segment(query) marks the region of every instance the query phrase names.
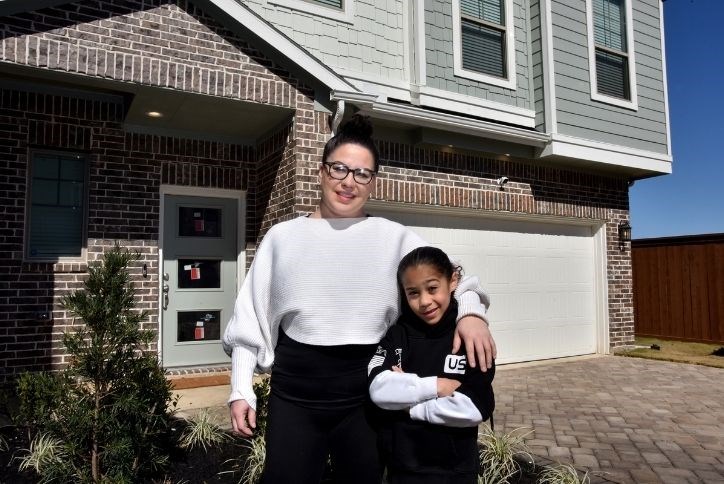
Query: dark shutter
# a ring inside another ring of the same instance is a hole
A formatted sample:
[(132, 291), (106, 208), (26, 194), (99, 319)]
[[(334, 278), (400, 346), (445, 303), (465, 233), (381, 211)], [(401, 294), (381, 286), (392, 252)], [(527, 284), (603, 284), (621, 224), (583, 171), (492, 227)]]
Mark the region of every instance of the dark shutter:
[(83, 226), (85, 214), (85, 181), (86, 163), (83, 158), (75, 156), (43, 154), (37, 154), (33, 156), (30, 198), (30, 213), (28, 247), (28, 255), (32, 258), (53, 258), (66, 256), (73, 257), (80, 256), (83, 244)]
[(624, 6), (624, 0), (593, 0), (594, 39), (596, 48), (596, 62), (597, 92), (603, 94), (623, 99), (630, 99), (630, 94), (628, 57), (624, 55), (628, 52)]
[(503, 78), (506, 77), (505, 60), (505, 56), (504, 33), (466, 20), (461, 20), (462, 36), (462, 63), (464, 69), (475, 71)]
[(343, 6), (343, 0), (311, 0), (313, 4), (314, 3), (320, 4), (329, 7), (341, 10)]
[(625, 57), (598, 50), (596, 54), (597, 89), (599, 93), (623, 99), (630, 99), (628, 65), (628, 61)]

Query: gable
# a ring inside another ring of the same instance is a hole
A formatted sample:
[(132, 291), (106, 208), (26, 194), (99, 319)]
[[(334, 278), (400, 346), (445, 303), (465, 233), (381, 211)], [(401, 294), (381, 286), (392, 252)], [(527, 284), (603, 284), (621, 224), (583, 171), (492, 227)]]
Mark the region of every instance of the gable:
[[(31, 3), (43, 7), (35, 11), (16, 11), (18, 2), (0, 1), (0, 14), (12, 13), (2, 19), (0, 60), (14, 64), (210, 95), (236, 98), (294, 108), (300, 90), (310, 99), (313, 91), (309, 84), (322, 82), (310, 75), (303, 82), (293, 76), (277, 60), (273, 60), (256, 46), (261, 43), (269, 52), (273, 43), (260, 41), (238, 22), (259, 23), (260, 19), (243, 15), (243, 6), (235, 10), (236, 16), (220, 11), (214, 0), (200, 3), (214, 12), (210, 15), (205, 8), (183, 1), (128, 1), (108, 0), (93, 8), (84, 3), (37, 1)], [(273, 39), (277, 48), (285, 49), (284, 39), (278, 36)], [(328, 75), (327, 83), (339, 85), (338, 78)], [(273, 29), (266, 23), (266, 36), (273, 36)], [(355, 90), (345, 82), (346, 90)]]

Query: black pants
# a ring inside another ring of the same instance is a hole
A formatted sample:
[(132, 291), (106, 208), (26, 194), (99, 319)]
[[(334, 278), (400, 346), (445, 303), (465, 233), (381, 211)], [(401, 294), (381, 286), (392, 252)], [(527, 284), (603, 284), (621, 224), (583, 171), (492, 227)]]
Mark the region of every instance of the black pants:
[(376, 443), (376, 434), (370, 424), (368, 407), (360, 405), (351, 409), (319, 409), (304, 407), (273, 394), (270, 397), (269, 417), (266, 433), (266, 462), (261, 484), (319, 484), (323, 476), (328, 455), (331, 459), (332, 477), (336, 484), (377, 484), (381, 483), (382, 469)]
[(477, 474), (420, 474), (401, 471), (396, 471), (388, 469), (387, 484), (477, 484)]

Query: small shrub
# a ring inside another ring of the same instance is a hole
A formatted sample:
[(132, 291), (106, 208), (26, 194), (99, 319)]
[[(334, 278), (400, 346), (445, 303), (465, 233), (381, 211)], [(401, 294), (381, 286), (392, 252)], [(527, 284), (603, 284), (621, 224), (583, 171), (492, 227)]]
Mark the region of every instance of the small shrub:
[(485, 484), (500, 483), (507, 483), (514, 476), (522, 471), (518, 459), (523, 458), (527, 461), (532, 462), (533, 458), (528, 449), (524, 439), (531, 431), (521, 433), (521, 429), (516, 429), (508, 433), (502, 434), (495, 433), (490, 427), (486, 425), (479, 436), (479, 441), (482, 445), (480, 452), (481, 470), (480, 482)]
[(268, 417), (268, 413), (270, 390), (270, 380), (268, 377), (264, 377), (253, 385), (254, 392), (257, 397), (256, 414), (256, 426), (255, 437), (258, 436), (264, 437), (266, 430)]
[(214, 422), (208, 411), (204, 410), (195, 418), (189, 419), (181, 437), (179, 443), (181, 447), (187, 449), (202, 448), (205, 452), (209, 449), (220, 445), (230, 440), (230, 436)]
[(569, 464), (559, 464), (555, 466), (545, 469), (540, 475), (538, 481), (539, 484), (588, 484), (591, 482), (587, 472), (581, 477), (573, 466)]
[(250, 439), (246, 445), (248, 452), (244, 466), (244, 470), (240, 480), (239, 479), (239, 484), (257, 484), (260, 480), (264, 468), (266, 456), (266, 450), (263, 436), (255, 436), (254, 438)]
[(68, 474), (72, 474), (72, 467), (63, 442), (45, 433), (37, 434), (30, 444), (29, 449), (23, 449), (23, 455), (17, 458), (20, 462), (19, 469), (21, 472), (32, 470), (41, 477), (39, 483), (51, 482)]
[(46, 456), (42, 459), (28, 456), (25, 466), (36, 470), (46, 482), (49, 475), (60, 482), (137, 482), (159, 473), (168, 463), (168, 429), (170, 421), (171, 388), (153, 350), (154, 333), (140, 328), (147, 316), (147, 312), (135, 310), (135, 293), (128, 268), (139, 256), (117, 246), (105, 253), (101, 262), (90, 264), (84, 288), (64, 297), (62, 301), (64, 309), (83, 322), (63, 335), (63, 342), (70, 356), (69, 366), (59, 373), (25, 373), (18, 380), (19, 414), (21, 422), (28, 426), (32, 440), (30, 455)]

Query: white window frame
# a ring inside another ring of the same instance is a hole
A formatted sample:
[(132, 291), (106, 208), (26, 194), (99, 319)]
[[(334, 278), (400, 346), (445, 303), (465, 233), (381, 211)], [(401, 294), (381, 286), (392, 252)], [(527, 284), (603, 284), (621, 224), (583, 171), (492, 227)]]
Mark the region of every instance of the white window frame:
[[(28, 159), (26, 193), (25, 203), (26, 203), (25, 215), (23, 249), (23, 260), (27, 262), (51, 262), (55, 263), (72, 262), (85, 262), (87, 258), (89, 207), (89, 178), (90, 162), (88, 154), (80, 151), (62, 151), (50, 149), (40, 149), (30, 150)], [(30, 253), (30, 232), (32, 212), (33, 165), (34, 156), (43, 154), (65, 156), (78, 156), (83, 158), (85, 163), (83, 202), (83, 219), (82, 223), (80, 255), (76, 256), (32, 256)]]
[(597, 89), (596, 50), (594, 31), (593, 9), (592, 0), (586, 0), (588, 45), (591, 100), (597, 101), (637, 111), (638, 110), (637, 95), (636, 72), (635, 49), (632, 8), (632, 0), (624, 0), (625, 4), (625, 14), (628, 70), (629, 80), (630, 100), (623, 99), (599, 93)]
[(460, 0), (452, 0), (453, 33), (454, 75), (458, 77), (474, 80), (508, 89), (515, 90), (517, 86), (517, 77), (515, 57), (515, 28), (513, 11), (514, 7), (513, 0), (504, 0), (505, 18), (505, 57), (507, 77), (503, 78), (465, 69), (463, 68), (462, 57), (461, 9), (460, 4)]
[(267, 0), (268, 4), (280, 6), (299, 11), (304, 12), (317, 16), (352, 24), (354, 20), (354, 0), (342, 0), (342, 9), (339, 10), (316, 3), (312, 0)]

